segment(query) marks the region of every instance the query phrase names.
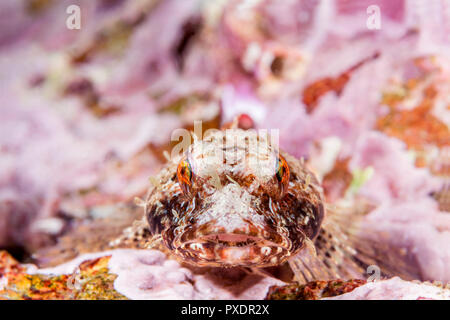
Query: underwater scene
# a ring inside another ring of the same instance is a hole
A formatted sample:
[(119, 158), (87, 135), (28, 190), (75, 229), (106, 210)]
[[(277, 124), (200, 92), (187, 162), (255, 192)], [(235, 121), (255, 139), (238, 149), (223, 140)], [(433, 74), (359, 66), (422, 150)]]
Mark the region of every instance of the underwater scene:
[(442, 0), (241, 0), (1, 0), (0, 11), (0, 300), (106, 299), (171, 300), (450, 300), (450, 1)]

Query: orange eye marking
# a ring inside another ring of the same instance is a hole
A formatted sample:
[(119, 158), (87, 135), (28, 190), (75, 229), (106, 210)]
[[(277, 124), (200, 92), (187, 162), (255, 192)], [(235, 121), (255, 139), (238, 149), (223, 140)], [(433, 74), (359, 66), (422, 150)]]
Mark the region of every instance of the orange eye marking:
[(180, 185), (184, 193), (188, 194), (191, 186), (192, 186), (192, 170), (190, 165), (187, 159), (183, 159), (179, 164), (177, 170), (177, 177)]
[(283, 195), (286, 191), (288, 187), (290, 175), (290, 172), (289, 167), (285, 159), (280, 155), (279, 156), (277, 163), (276, 176), (281, 188), (281, 194)]

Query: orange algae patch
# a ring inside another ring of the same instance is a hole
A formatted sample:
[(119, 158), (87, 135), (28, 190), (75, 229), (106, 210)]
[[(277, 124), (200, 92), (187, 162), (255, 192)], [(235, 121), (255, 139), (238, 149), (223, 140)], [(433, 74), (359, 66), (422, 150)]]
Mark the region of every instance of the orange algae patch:
[[(386, 92), (381, 101), (383, 105), (388, 106), (389, 110), (387, 114), (379, 118), (376, 124), (376, 128), (382, 132), (390, 136), (395, 137), (405, 142), (408, 148), (418, 151), (419, 155), (416, 160), (416, 166), (423, 167), (429, 165), (424, 156), (428, 147), (433, 146), (441, 149), (450, 146), (450, 133), (447, 125), (433, 114), (433, 109), (437, 102), (439, 91), (438, 83), (444, 81), (446, 76), (434, 56), (425, 56), (414, 59), (412, 62), (415, 68), (419, 71), (419, 75), (406, 81), (402, 86), (402, 93), (390, 92)], [(402, 102), (415, 93), (420, 93), (422, 98), (418, 105), (411, 109), (406, 110), (402, 108)], [(430, 83), (426, 86), (420, 86), (426, 82)]]
[(76, 274), (59, 275), (31, 274), (26, 273), (26, 268), (14, 259), (5, 251), (0, 251), (0, 299), (41, 300), (94, 299), (126, 299), (125, 297), (114, 290), (114, 281), (117, 276), (108, 272), (108, 263), (110, 256), (101, 257), (96, 259), (86, 261), (80, 264)]
[(320, 98), (328, 92), (333, 91), (338, 95), (339, 95), (347, 83), (349, 81), (350, 77), (349, 73), (345, 73), (336, 78), (331, 78), (327, 77), (319, 80), (306, 87), (303, 93), (303, 103), (305, 104), (307, 113), (313, 112), (317, 105)]

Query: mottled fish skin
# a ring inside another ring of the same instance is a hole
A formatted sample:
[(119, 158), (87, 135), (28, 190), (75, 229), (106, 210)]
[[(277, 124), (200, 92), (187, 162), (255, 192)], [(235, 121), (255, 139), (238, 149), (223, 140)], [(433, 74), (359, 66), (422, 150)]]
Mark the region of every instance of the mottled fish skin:
[(165, 246), (176, 256), (185, 262), (200, 266), (233, 267), (266, 267), (279, 265), (294, 256), (318, 235), (324, 216), (323, 191), (313, 173), (307, 169), (303, 162), (281, 151), (271, 144), (267, 135), (256, 134), (255, 130), (228, 129), (224, 131), (216, 131), (203, 139), (194, 141), (186, 153), (170, 161), (156, 178), (157, 183), (150, 191), (145, 204), (145, 214), (151, 233), (156, 237), (160, 236)]

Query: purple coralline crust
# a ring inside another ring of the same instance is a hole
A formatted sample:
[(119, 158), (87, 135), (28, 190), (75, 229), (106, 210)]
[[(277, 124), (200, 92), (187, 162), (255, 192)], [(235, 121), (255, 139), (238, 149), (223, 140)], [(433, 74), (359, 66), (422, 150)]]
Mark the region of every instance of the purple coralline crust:
[(396, 247), (402, 248), (407, 252), (414, 256), (420, 267), (421, 271), (421, 276), (423, 280), (434, 280), (441, 281), (445, 283), (450, 281), (450, 272), (448, 265), (450, 262), (450, 252), (448, 244), (450, 243), (450, 217), (448, 213), (439, 211), (436, 203), (432, 199), (424, 198), (413, 201), (392, 205), (382, 205), (370, 213), (364, 222), (364, 227), (373, 230), (382, 231), (386, 238), (381, 241), (387, 241), (392, 245)]

